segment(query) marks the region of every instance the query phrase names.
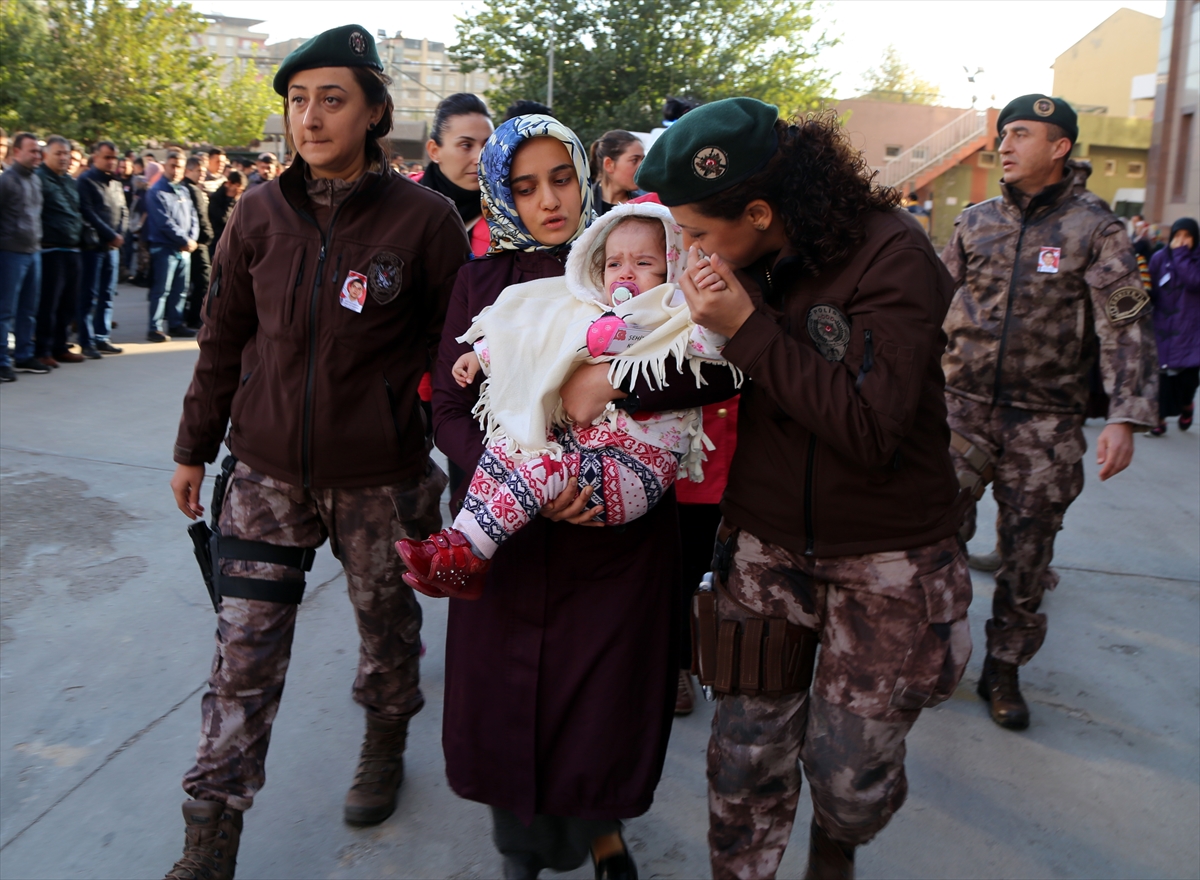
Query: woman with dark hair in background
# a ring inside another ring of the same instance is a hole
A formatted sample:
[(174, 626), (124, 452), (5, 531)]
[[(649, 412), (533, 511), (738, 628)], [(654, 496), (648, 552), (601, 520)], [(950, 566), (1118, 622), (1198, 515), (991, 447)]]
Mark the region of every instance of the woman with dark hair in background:
[[(418, 685), (421, 613), (391, 544), (440, 529), (439, 499), (446, 477), (432, 462), (416, 389), (436, 347), (454, 279), (469, 250), (463, 223), (449, 203), (391, 171), (385, 151), (393, 110), (384, 69), (368, 31), (352, 24), (324, 32), (285, 58), (273, 82), (285, 100), (284, 125), (297, 157), (290, 169), (244, 194), (219, 243), (198, 343), (200, 350), (173, 452), (178, 466), (170, 484), (178, 507), (190, 520), (205, 513), (199, 495), (206, 462), (215, 461), (228, 426), (229, 450), (215, 494), (211, 568), (218, 618), (216, 654), (202, 705), (202, 731), (194, 765), (184, 776), (186, 841), (183, 855), (168, 876), (180, 880), (232, 879), (244, 814), (265, 782), (265, 757), (287, 672), (305, 573), (326, 538), (343, 567), (360, 637), (358, 669), (351, 696), (365, 710), (366, 730), (355, 778), (345, 798), (343, 818), (353, 825), (379, 824), (393, 812), (400, 783), (409, 720), (425, 703)], [(367, 294), (350, 299), (355, 281), (365, 286)]]
[(423, 173), (411, 175), (413, 180), (450, 198), (455, 204), (471, 238), (472, 255), (478, 258), (488, 251), (489, 239), (487, 223), (483, 222), (478, 175), (479, 154), (494, 128), (485, 102), (476, 95), (468, 93), (456, 93), (442, 100), (436, 109), (430, 138), (425, 146), (430, 160)]
[(589, 161), (594, 174), (593, 197), (597, 215), (602, 216), (616, 205), (625, 203), (645, 193), (637, 187), (635, 176), (645, 156), (645, 151), (639, 138), (630, 132), (622, 130), (613, 130), (606, 133), (592, 143), (589, 152)]
[(1200, 247), (1200, 226), (1193, 218), (1179, 218), (1171, 227), (1169, 245), (1153, 254), (1149, 266), (1154, 325), (1160, 369), (1159, 398), (1159, 425), (1149, 433), (1161, 437), (1167, 430), (1166, 418), (1177, 415), (1179, 430), (1189, 430), (1194, 420), (1194, 398), (1200, 383)]

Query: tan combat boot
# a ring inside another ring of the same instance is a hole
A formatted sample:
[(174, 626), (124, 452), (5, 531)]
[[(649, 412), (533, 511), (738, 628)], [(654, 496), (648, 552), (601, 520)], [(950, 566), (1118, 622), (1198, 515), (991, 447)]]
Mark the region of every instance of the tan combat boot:
[(390, 816), (395, 808), (398, 790), (403, 780), (404, 772), (403, 753), (405, 749), (408, 719), (394, 720), (368, 712), (366, 716), (366, 731), (354, 782), (347, 793), (344, 809), (344, 818), (347, 823), (358, 825), (371, 825), (381, 823)]
[(855, 847), (835, 841), (818, 825), (814, 816), (810, 830), (810, 847), (808, 865), (805, 875), (805, 880), (853, 880), (855, 875), (854, 866)]
[(185, 846), (182, 856), (166, 876), (164, 880), (233, 880), (243, 821), (243, 813), (220, 802), (203, 800), (188, 800), (182, 806), (186, 827)]
[(1029, 709), (1019, 690), (1018, 666), (998, 660), (989, 654), (986, 657), (977, 690), (980, 697), (990, 704), (990, 713), (993, 721), (1003, 727), (1015, 730), (1022, 730), (1028, 727), (1030, 722), (1030, 714)]

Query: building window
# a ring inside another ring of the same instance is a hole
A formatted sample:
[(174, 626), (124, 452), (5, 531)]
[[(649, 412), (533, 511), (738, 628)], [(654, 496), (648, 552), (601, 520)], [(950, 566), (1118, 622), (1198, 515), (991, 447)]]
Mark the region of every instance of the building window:
[(235, 47), (235, 39), (231, 36), (226, 36), (226, 47), (231, 48)]
[(1191, 113), (1181, 115), (1179, 122), (1178, 147), (1175, 158), (1174, 178), (1172, 184), (1172, 202), (1180, 202), (1185, 200), (1187, 189), (1187, 170), (1190, 162), (1191, 137), (1195, 116)]
[(1116, 168), (1117, 164), (1115, 160), (1105, 160), (1104, 171), (1105, 176), (1114, 176), (1116, 173)]
[(1145, 174), (1145, 166), (1143, 162), (1130, 162), (1127, 166), (1127, 177), (1134, 178), (1142, 178)]
[(984, 151), (979, 154), (978, 163), (978, 167), (985, 168), (993, 168), (997, 167), (997, 156), (996, 152)]
[(901, 151), (900, 145), (885, 145), (885, 156), (889, 158), (894, 158), (899, 156)]
[(422, 45), (420, 40), (405, 38), (403, 42), (405, 49), (415, 50), (419, 51)]
[(440, 88), (442, 85), (442, 76), (439, 74), (429, 74), (426, 78), (426, 84), (432, 88)]
[(927, 157), (927, 147), (914, 147), (912, 151), (912, 156), (914, 159), (923, 160)]

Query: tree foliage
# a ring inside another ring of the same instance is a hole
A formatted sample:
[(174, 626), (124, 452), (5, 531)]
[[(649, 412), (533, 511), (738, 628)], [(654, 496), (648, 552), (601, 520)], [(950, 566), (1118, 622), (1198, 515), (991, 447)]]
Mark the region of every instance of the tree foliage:
[(229, 87), (221, 87), (216, 60), (198, 49), (195, 36), (204, 32), (208, 23), (187, 4), (164, 0), (2, 0), (0, 10), (0, 127), (29, 129), (43, 135), (54, 133), (88, 142), (106, 138), (128, 146), (154, 140), (180, 143), (200, 140), (231, 145), (259, 137), (267, 114), (276, 108), (264, 98), (265, 83), (255, 81), (253, 64), (237, 71)]
[(251, 61), (235, 61), (230, 82), (225, 86), (215, 85), (209, 88), (210, 99), (207, 103), (207, 112), (210, 118), (204, 130), (202, 139), (210, 143), (224, 146), (249, 144), (262, 138), (264, 122), (271, 113), (281, 112), (281, 100), (272, 87), (270, 79)]
[(451, 52), (465, 71), (483, 68), (501, 75), (500, 85), (487, 96), (498, 110), (521, 98), (545, 101), (551, 44), (554, 48), (554, 114), (586, 140), (616, 127), (645, 132), (660, 124), (663, 99), (672, 94), (709, 101), (743, 94), (774, 103), (786, 114), (816, 108), (829, 92), (829, 76), (817, 63), (820, 51), (836, 42), (818, 29), (809, 3), (802, 0), (548, 0), (489, 0), (478, 13), (459, 19), (457, 45)]
[(867, 87), (860, 97), (874, 100), (899, 103), (936, 104), (941, 100), (940, 89), (935, 85), (916, 76), (912, 68), (905, 64), (894, 45), (889, 45), (879, 65), (868, 70), (864, 75)]

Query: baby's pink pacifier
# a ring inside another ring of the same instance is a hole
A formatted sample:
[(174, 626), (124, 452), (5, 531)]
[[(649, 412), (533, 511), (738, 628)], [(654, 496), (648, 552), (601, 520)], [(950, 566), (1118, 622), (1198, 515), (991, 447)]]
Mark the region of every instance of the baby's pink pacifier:
[(610, 285), (610, 296), (613, 305), (619, 305), (627, 302), (641, 293), (640, 289), (636, 283), (631, 281), (618, 281)]

